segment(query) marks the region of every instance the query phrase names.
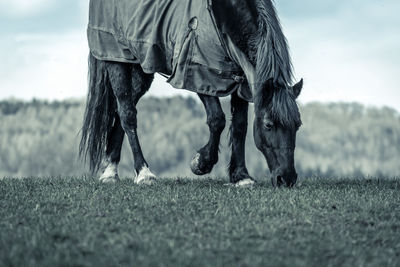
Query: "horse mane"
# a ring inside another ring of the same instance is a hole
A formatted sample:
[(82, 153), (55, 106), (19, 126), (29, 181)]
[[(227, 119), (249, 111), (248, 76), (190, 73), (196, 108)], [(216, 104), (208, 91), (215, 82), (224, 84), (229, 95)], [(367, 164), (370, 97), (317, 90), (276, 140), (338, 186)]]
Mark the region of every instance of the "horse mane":
[(276, 10), (271, 0), (257, 0), (256, 5), (258, 12), (258, 31), (256, 39), (258, 49), (257, 54), (257, 61), (256, 70), (258, 79), (257, 83), (261, 86), (269, 79), (272, 78), (274, 82), (282, 86), (287, 87), (292, 83), (293, 77), (293, 69), (287, 40), (283, 33), (281, 24), (277, 15)]
[(255, 104), (259, 106), (266, 106), (271, 118), (285, 127), (292, 128), (301, 126), (301, 119), (299, 110), (296, 102), (296, 98), (290, 89), (293, 79), (293, 69), (287, 40), (283, 33), (281, 24), (274, 6), (272, 0), (256, 0), (256, 5), (258, 12), (258, 31), (255, 39), (258, 48), (257, 53), (256, 76), (256, 90), (254, 98)]
[(267, 107), (267, 110), (270, 117), (274, 122), (278, 123), (284, 127), (291, 128), (291, 129), (295, 128), (299, 128), (302, 124), (301, 117), (298, 106), (296, 100), (291, 91), (284, 88), (279, 88), (274, 91), (272, 98)]

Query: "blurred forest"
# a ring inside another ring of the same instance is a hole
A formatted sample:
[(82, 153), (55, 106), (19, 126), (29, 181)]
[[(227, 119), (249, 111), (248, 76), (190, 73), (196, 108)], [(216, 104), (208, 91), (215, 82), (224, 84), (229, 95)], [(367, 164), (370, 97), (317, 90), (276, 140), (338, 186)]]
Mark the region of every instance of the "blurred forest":
[[(367, 108), (356, 103), (346, 104), (341, 103), (329, 104), (313, 103), (301, 106), (303, 125), (298, 134), (296, 154), (296, 169), (302, 177), (318, 176), (329, 177), (352, 177), (380, 176), (391, 177), (400, 175), (400, 114), (390, 108)], [(22, 102), (14, 100), (0, 101), (0, 177), (63, 176), (80, 176), (88, 172), (83, 160), (77, 158), (79, 135), (84, 109), (84, 101), (45, 102), (41, 101)], [(193, 176), (190, 171), (189, 163), (196, 150), (202, 147), (208, 140), (208, 129), (204, 109), (201, 103), (193, 98), (178, 97), (160, 98), (148, 97), (143, 99), (138, 106), (139, 134), (145, 156), (153, 170), (161, 177), (180, 177)], [(264, 178), (269, 174), (266, 163), (261, 153), (255, 148), (252, 136), (252, 112), (250, 112), (246, 159), (250, 174), (259, 179)], [(211, 176), (227, 177), (226, 170), (230, 155), (228, 143), (228, 126), (222, 136), (220, 159)], [(120, 173), (122, 177), (132, 176), (132, 155), (125, 137)], [(230, 118), (229, 99), (224, 99), (223, 104), (227, 117)]]

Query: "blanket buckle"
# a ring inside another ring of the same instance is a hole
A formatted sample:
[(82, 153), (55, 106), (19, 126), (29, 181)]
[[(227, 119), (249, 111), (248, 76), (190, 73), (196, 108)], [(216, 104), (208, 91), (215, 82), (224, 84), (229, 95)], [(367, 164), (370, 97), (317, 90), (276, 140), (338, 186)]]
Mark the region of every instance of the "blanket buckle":
[(245, 77), (236, 75), (233, 74), (232, 77), (233, 80), (238, 83), (242, 83), (246, 80)]

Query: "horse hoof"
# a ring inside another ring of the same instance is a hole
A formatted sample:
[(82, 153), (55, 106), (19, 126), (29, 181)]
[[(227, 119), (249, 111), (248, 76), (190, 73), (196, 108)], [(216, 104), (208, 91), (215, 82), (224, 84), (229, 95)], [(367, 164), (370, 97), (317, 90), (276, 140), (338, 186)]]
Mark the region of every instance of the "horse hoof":
[(156, 175), (152, 173), (148, 167), (144, 167), (135, 178), (135, 183), (139, 185), (152, 185), (156, 183)]
[(251, 179), (246, 179), (239, 181), (234, 184), (236, 186), (234, 187), (244, 188), (251, 187), (255, 185), (255, 181)]
[(199, 167), (200, 163), (200, 158), (201, 156), (198, 152), (193, 158), (190, 165), (192, 172), (196, 175), (202, 175), (206, 174), (202, 171), (201, 171)]
[(101, 176), (99, 179), (101, 183), (108, 184), (116, 183), (120, 181), (118, 174), (114, 175), (108, 176)]
[(197, 153), (193, 158), (190, 164), (191, 169), (194, 174), (200, 176), (208, 174), (212, 171), (212, 168), (203, 168), (202, 164), (201, 155), (200, 153)]
[(99, 179), (101, 183), (115, 183), (119, 181), (120, 180), (118, 174), (117, 168), (118, 168), (117, 164), (109, 162), (106, 162), (106, 168), (105, 168), (103, 173), (100, 177)]

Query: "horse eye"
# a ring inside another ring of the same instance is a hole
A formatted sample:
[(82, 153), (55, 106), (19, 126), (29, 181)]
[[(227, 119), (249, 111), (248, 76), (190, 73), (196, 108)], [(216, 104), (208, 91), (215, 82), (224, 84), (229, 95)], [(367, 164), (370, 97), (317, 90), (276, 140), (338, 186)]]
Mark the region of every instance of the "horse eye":
[(272, 122), (268, 122), (265, 124), (265, 128), (269, 131), (273, 129), (274, 125)]

